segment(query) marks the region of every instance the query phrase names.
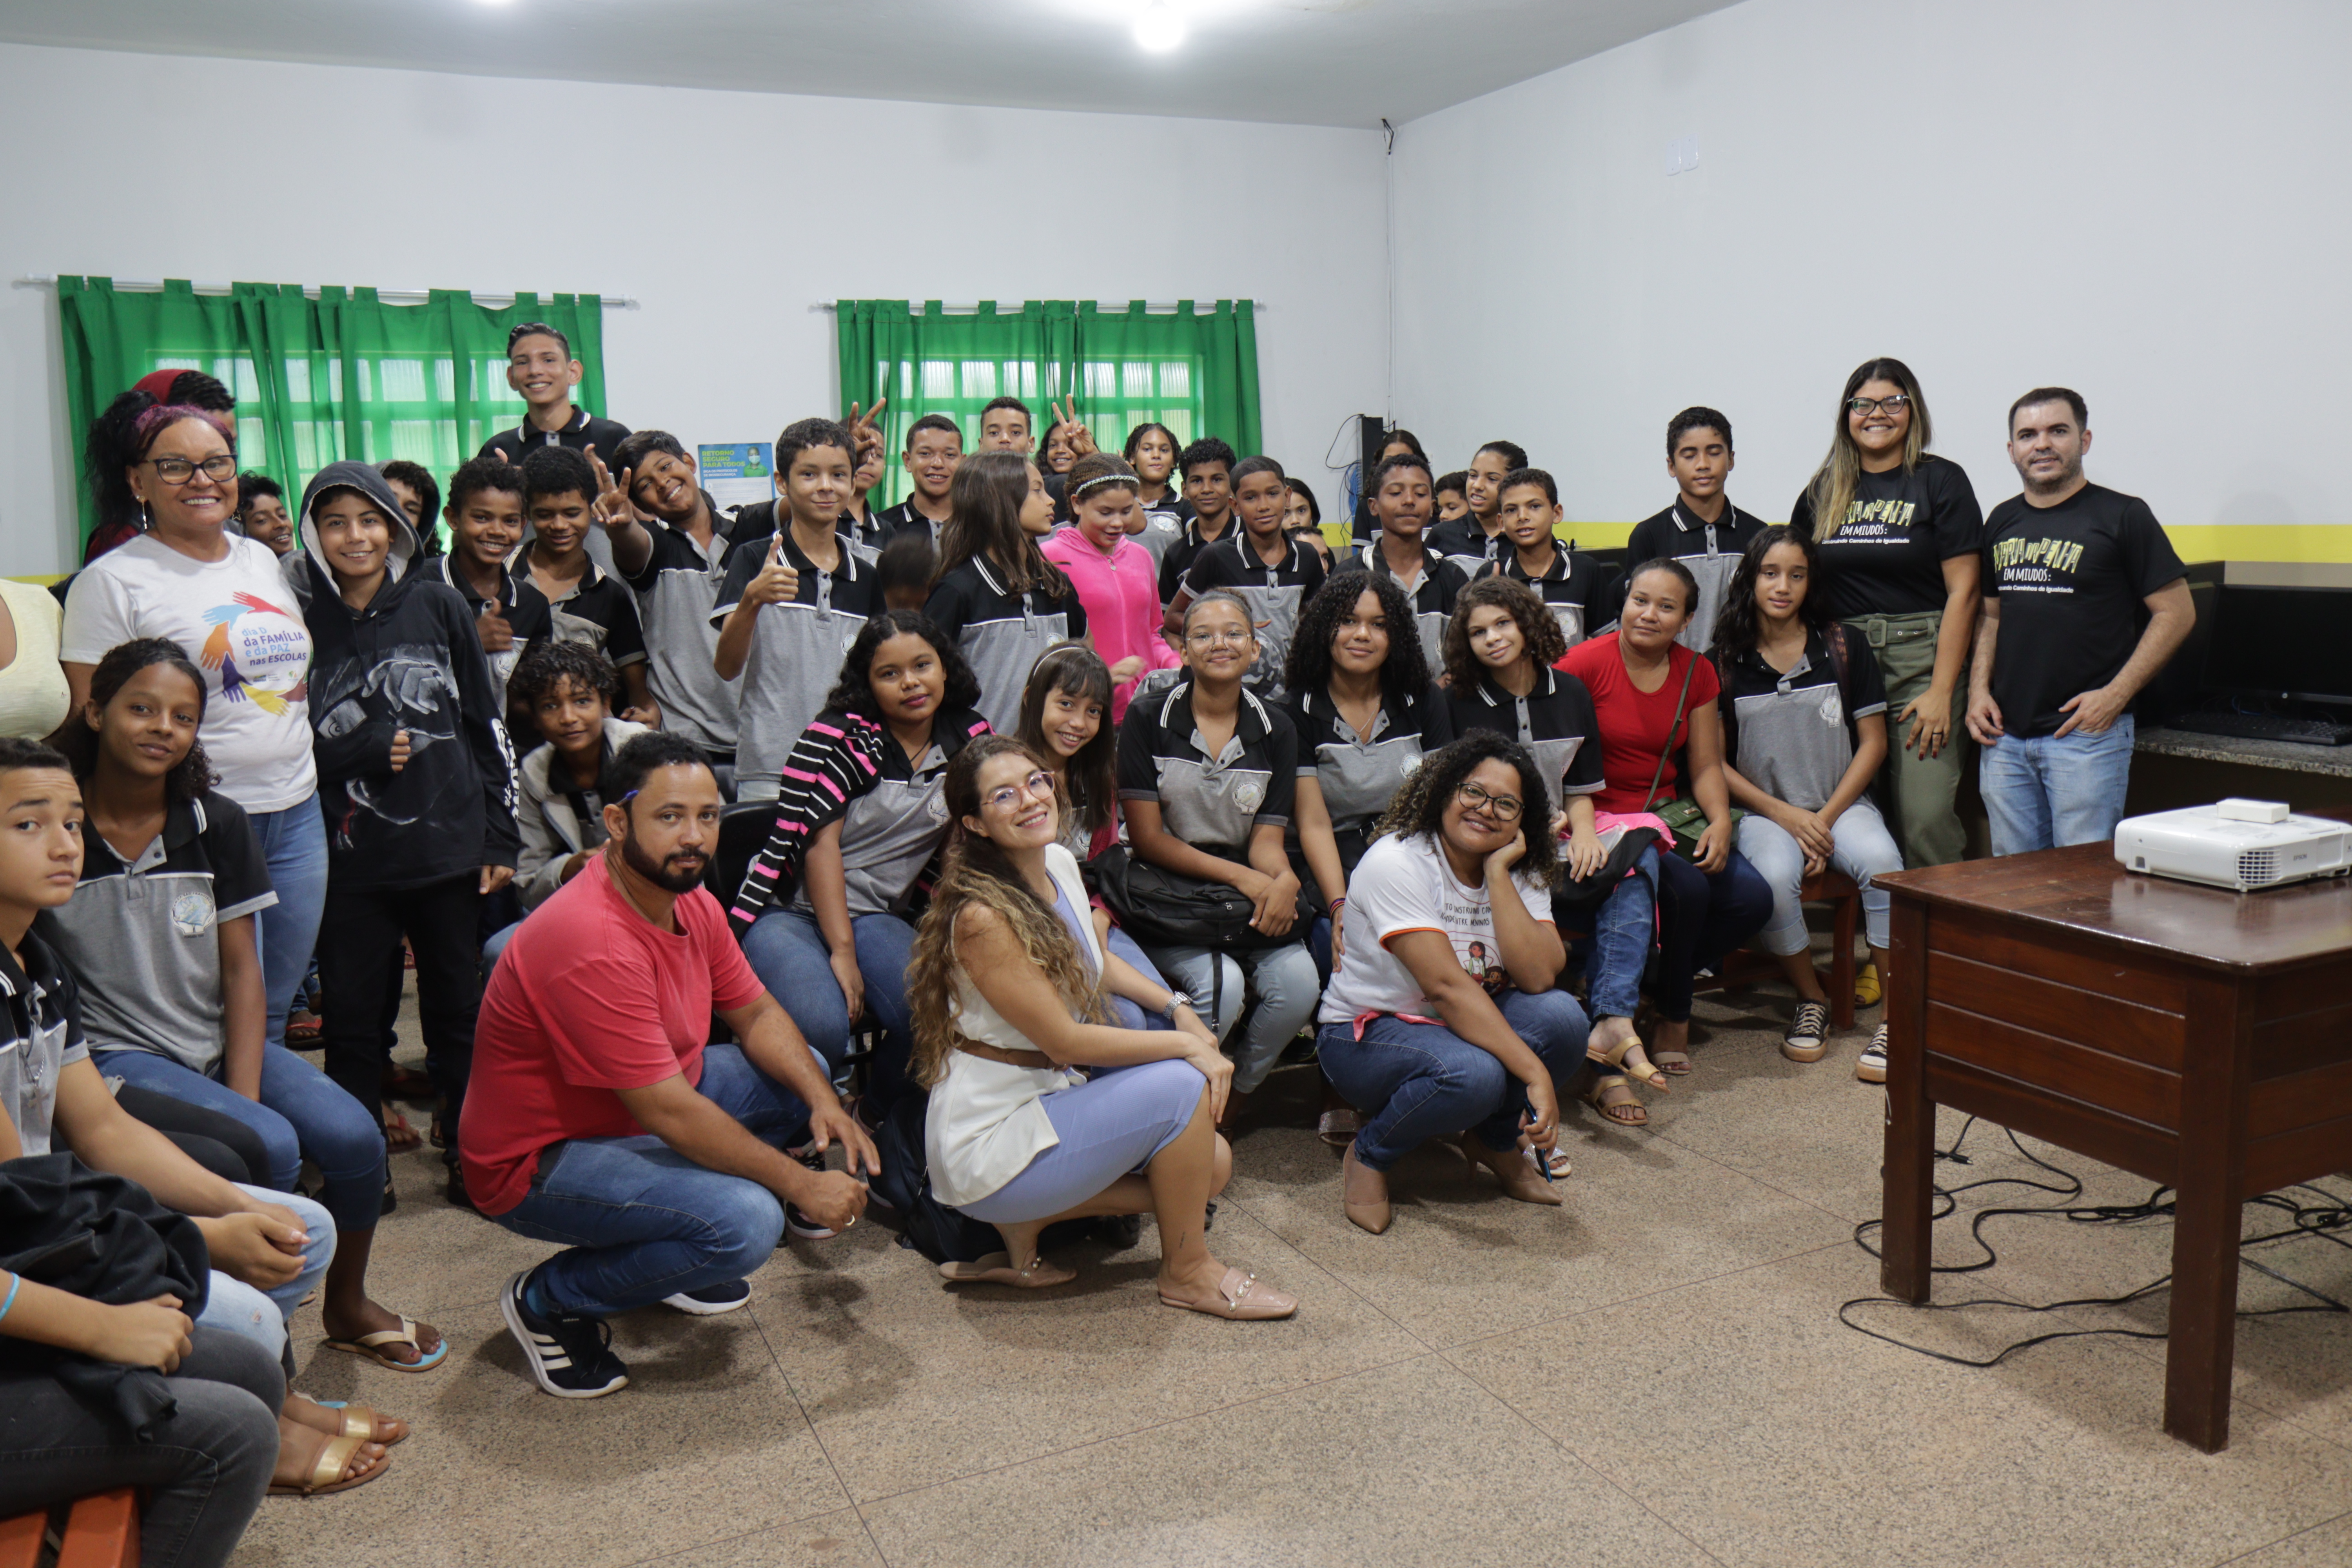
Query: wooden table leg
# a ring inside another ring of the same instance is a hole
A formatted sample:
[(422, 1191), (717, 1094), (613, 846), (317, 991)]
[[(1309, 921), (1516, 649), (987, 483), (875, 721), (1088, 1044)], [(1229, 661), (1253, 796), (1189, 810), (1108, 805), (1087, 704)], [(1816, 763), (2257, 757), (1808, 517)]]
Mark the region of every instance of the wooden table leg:
[(2164, 1426), (2168, 1433), (2209, 1453), (2227, 1445), (2231, 1407), (2251, 1050), (2251, 1018), (2235, 986), (2216, 980), (2196, 984), (2189, 997), (2186, 1032), (2192, 1047), (2181, 1082), (2179, 1157)]
[(1894, 903), (1889, 973), (1882, 975), (1890, 1035), (1883, 1177), (1882, 1289), (1892, 1297), (1913, 1302), (1926, 1302), (1930, 1295), (1932, 1251), (1930, 1226), (1936, 1108), (1927, 1096), (1923, 1066), (1926, 1006), (1927, 916), (1923, 908), (1898, 897)]

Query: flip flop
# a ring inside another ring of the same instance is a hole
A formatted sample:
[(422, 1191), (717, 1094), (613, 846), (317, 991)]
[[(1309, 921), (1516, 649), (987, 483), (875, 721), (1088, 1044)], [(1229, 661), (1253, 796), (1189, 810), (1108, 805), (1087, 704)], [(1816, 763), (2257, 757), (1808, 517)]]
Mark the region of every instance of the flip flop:
[(1255, 1275), (1229, 1266), (1217, 1289), (1218, 1302), (1212, 1304), (1182, 1300), (1160, 1293), (1161, 1304), (1234, 1321), (1265, 1321), (1288, 1318), (1296, 1313), (1298, 1304), (1295, 1298), (1259, 1284)]
[(383, 1103), (386, 1114), (383, 1128), (388, 1152), (404, 1152), (420, 1147), (422, 1140), (404, 1113), (387, 1100)]
[(268, 1495), (311, 1497), (333, 1494), (364, 1485), (384, 1474), (389, 1469), (389, 1459), (355, 1477), (345, 1477), (345, 1471), (361, 1447), (370, 1439), (348, 1433), (332, 1436), (281, 1416), (281, 1433), (289, 1425), (320, 1440), (308, 1479), (299, 1483), (281, 1483), (273, 1479), (268, 1489)]
[[(415, 1321), (404, 1316), (399, 1329), (375, 1331), (350, 1341), (329, 1338), (322, 1342), (326, 1348), (361, 1356), (396, 1372), (415, 1373), (433, 1370), (446, 1360), (450, 1346), (446, 1339), (435, 1352), (425, 1355), (415, 1333)], [(404, 1362), (383, 1352), (383, 1346), (404, 1344), (420, 1352), (420, 1359), (414, 1363)]]
[(1011, 1267), (1009, 1252), (998, 1251), (969, 1262), (954, 1261), (943, 1262), (938, 1267), (941, 1278), (950, 1283), (992, 1283), (1020, 1289), (1041, 1289), (1066, 1283), (1076, 1277), (1074, 1270), (1046, 1264), (1041, 1257), (1034, 1258), (1027, 1267), (1016, 1270)]

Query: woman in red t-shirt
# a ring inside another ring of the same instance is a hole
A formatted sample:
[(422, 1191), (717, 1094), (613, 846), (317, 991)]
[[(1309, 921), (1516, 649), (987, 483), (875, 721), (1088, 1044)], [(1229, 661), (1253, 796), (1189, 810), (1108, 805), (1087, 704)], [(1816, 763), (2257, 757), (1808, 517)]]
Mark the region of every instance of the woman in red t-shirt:
[(1605, 782), (1594, 803), (1603, 812), (1637, 813), (1685, 795), (1696, 800), (1707, 820), (1696, 863), (1670, 852), (1659, 857), (1662, 967), (1654, 999), (1659, 1015), (1648, 1054), (1653, 1064), (1672, 1076), (1689, 1073), (1688, 1025), (1696, 970), (1719, 968), (1728, 952), (1760, 930), (1772, 910), (1769, 886), (1738, 852), (1724, 772), (1717, 675), (1709, 661), (1676, 643), (1697, 597), (1695, 577), (1681, 563), (1661, 557), (1633, 568), (1617, 631), (1594, 637), (1569, 651), (1555, 667), (1580, 679), (1591, 692), (1598, 720)]

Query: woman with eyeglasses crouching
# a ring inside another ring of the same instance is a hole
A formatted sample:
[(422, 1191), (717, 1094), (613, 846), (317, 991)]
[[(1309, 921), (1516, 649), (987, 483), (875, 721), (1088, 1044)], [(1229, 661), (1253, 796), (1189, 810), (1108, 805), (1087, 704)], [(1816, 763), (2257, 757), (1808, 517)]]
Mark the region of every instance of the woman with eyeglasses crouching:
[[(1015, 738), (990, 735), (972, 741), (949, 764), (944, 795), (954, 833), (940, 881), (919, 931), (908, 976), (916, 1045), (914, 1078), (929, 1090), (925, 1141), (929, 1180), (939, 1198), (999, 1230), (1004, 1251), (940, 1267), (948, 1280), (1043, 1288), (1075, 1278), (1039, 1258), (1039, 1235), (1055, 1221), (1153, 1213), (1160, 1234), (1160, 1298), (1164, 1305), (1231, 1319), (1286, 1318), (1297, 1302), (1213, 1257), (1205, 1247), (1206, 1205), (1231, 1175), (1231, 1154), (1213, 1121), (1234, 1077), (1213, 1035), (1181, 995), (1142, 975), (1097, 940), (1076, 859), (1063, 845), (1053, 777), (1045, 760)], [(1171, 1030), (1115, 1027), (1106, 1002), (1119, 996), (1171, 1022)]]
[(1545, 780), (1531, 752), (1499, 732), (1470, 732), (1423, 760), (1381, 823), (1351, 880), (1342, 919), (1345, 953), (1321, 1002), (1318, 1055), (1327, 1077), (1365, 1116), (1343, 1162), (1343, 1209), (1351, 1223), (1378, 1235), (1391, 1223), (1388, 1171), (1423, 1141), (1458, 1135), (1468, 1160), (1491, 1171), (1506, 1195), (1529, 1204), (1560, 1204), (1551, 1173), (1561, 1089), (1574, 1087), (1584, 1069), (1589, 1021), (1575, 999), (1554, 987), (1565, 953), (1551, 918), (1550, 890), (1560, 876), (1555, 843), (1545, 824)]

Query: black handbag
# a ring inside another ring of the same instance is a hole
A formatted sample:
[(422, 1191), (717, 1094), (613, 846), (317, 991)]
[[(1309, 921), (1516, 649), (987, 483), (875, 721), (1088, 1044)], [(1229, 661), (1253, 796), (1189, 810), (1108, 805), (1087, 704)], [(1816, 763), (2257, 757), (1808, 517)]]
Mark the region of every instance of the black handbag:
[(1087, 864), (1084, 874), (1089, 891), (1101, 899), (1131, 939), (1147, 945), (1199, 947), (1226, 952), (1268, 949), (1304, 941), (1307, 926), (1323, 912), (1308, 899), (1302, 885), (1292, 928), (1281, 936), (1270, 935), (1251, 926), (1255, 906), (1248, 897), (1228, 885), (1191, 877), (1136, 859), (1127, 846), (1114, 844)]

